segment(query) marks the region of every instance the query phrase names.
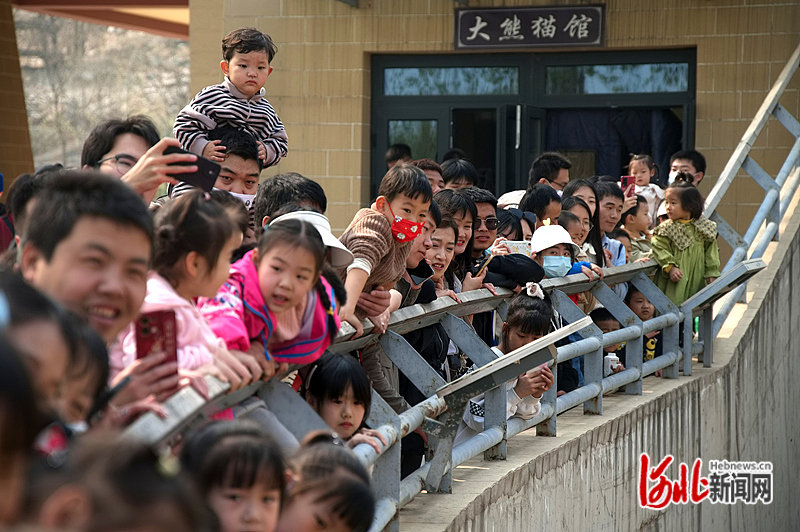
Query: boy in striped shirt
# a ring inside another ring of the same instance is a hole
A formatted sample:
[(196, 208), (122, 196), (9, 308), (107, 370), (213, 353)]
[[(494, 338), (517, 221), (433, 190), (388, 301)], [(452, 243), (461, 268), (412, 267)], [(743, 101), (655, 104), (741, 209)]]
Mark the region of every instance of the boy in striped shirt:
[(208, 132), (219, 126), (228, 126), (247, 131), (258, 140), (258, 154), (264, 167), (275, 165), (287, 154), (288, 141), (284, 126), (265, 96), (264, 83), (273, 69), (270, 64), (278, 50), (269, 36), (253, 28), (241, 28), (228, 33), (222, 40), (223, 59), (220, 64), (225, 77), (222, 83), (206, 87), (199, 92), (190, 103), (181, 110), (174, 123), (174, 134), (185, 149), (220, 163), (225, 159), (225, 148), (219, 140), (209, 140)]

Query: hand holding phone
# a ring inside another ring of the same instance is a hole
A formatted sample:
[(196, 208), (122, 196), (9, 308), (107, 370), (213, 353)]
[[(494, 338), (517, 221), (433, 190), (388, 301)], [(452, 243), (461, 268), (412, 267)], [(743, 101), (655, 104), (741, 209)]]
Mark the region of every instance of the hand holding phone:
[(480, 266), (477, 272), (474, 276), (473, 278), (481, 277), (491, 261), (494, 257), (494, 255), (489, 255)]
[[(184, 166), (197, 165), (197, 171), (189, 173), (183, 173), (167, 174), (171, 177), (197, 187), (209, 193), (213, 188), (221, 168), (219, 164), (204, 157), (197, 156), (196, 161), (190, 162), (182, 162), (170, 163), (170, 166), (180, 165)], [(174, 146), (167, 146), (163, 152), (166, 155), (175, 153), (186, 154), (192, 153)]]
[(635, 178), (632, 176), (621, 176), (620, 181), (620, 186), (624, 193), (626, 197), (631, 197), (635, 195), (635, 186), (631, 186), (635, 184)]
[(177, 339), (175, 313), (171, 310), (157, 311), (141, 314), (135, 322), (135, 337), (137, 358), (143, 358), (155, 352), (163, 352), (165, 356), (164, 362), (177, 361)]

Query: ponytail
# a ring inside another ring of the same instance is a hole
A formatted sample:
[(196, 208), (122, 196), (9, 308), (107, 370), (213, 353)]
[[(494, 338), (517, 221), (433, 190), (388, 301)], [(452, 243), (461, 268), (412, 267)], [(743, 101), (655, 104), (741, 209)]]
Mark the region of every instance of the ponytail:
[(327, 332), (332, 343), (335, 338), (339, 329), (336, 319), (336, 312), (335, 303), (331, 301), (331, 299), (325, 286), (322, 281), (322, 276), (320, 276), (315, 286), (320, 302), (325, 310), (327, 317)]

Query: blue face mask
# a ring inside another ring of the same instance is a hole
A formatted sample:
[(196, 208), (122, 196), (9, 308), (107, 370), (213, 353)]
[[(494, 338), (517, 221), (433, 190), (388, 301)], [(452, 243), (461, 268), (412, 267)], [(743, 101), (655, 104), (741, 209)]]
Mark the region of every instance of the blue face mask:
[(543, 269), (546, 277), (553, 278), (565, 276), (571, 268), (571, 261), (570, 257), (558, 256), (545, 256), (543, 259)]

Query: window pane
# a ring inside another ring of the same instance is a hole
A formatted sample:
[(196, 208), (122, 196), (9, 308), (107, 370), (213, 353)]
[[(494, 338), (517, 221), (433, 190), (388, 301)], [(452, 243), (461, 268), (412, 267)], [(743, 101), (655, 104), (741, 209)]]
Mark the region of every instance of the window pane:
[(437, 153), (437, 138), (438, 120), (388, 120), (388, 137), (390, 145), (399, 143), (406, 144), (411, 148), (412, 159), (429, 158), (433, 160), (438, 160)]
[(502, 95), (517, 94), (519, 90), (519, 72), (517, 67), (465, 67), (441, 68), (384, 68), (384, 94), (390, 96), (424, 96), (479, 95)]
[(655, 64), (593, 65), (565, 66), (549, 66), (546, 70), (546, 92), (550, 95), (572, 95), (595, 94), (682, 92), (688, 91), (688, 63), (659, 63)]

